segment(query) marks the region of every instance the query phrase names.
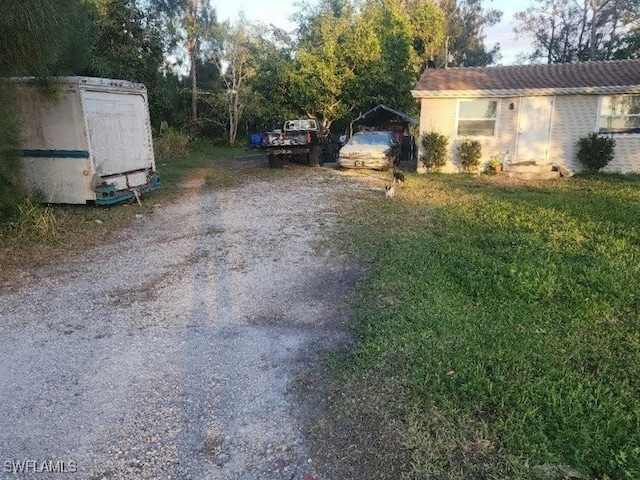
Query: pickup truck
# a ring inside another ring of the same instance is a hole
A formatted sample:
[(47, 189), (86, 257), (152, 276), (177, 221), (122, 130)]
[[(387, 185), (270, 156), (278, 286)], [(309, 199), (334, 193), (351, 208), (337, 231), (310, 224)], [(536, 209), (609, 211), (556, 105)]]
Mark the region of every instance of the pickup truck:
[(270, 168), (277, 168), (289, 161), (307, 162), (310, 166), (320, 166), (323, 162), (323, 149), (321, 143), (322, 139), (315, 119), (297, 119), (295, 120), (288, 120), (284, 123), (283, 128), (266, 133), (263, 139), (262, 148), (266, 151)]

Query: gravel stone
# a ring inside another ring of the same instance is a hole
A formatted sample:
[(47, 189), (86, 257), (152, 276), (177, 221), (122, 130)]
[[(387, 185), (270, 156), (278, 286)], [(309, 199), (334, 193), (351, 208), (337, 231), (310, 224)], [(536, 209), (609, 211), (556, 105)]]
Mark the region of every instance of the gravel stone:
[(61, 474), (14, 475), (6, 470), (6, 462), (26, 460), (76, 462), (78, 479), (191, 479), (268, 480), (317, 478), (302, 418), (304, 411), (295, 394), (295, 377), (318, 363), (320, 351), (349, 343), (345, 327), (350, 311), (345, 304), (362, 271), (348, 258), (333, 251), (322, 235), (336, 223), (342, 196), (366, 194), (372, 190), (354, 177), (333, 170), (299, 167), (268, 180), (250, 180), (238, 187), (222, 189), (193, 188), (176, 200), (157, 201), (153, 210), (109, 243), (28, 273), (29, 283), (17, 289), (0, 289), (0, 478), (60, 478)]

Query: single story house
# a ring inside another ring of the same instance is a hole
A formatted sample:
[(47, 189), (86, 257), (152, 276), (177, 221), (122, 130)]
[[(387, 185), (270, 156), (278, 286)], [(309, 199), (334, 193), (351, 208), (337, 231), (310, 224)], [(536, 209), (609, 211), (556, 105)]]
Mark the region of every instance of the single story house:
[[(450, 137), (451, 159), (441, 171), (453, 173), (462, 170), (455, 154), (456, 146), (465, 138), (478, 139), (482, 146), (482, 161), (486, 162), (492, 155), (507, 155), (512, 163), (531, 162), (567, 167), (577, 171), (582, 169), (576, 158), (578, 139), (593, 132), (612, 136), (616, 142), (613, 161), (603, 170), (613, 172), (640, 172), (640, 60), (616, 61), (440, 69), (426, 68), (411, 94), (421, 102), (420, 133), (435, 131)], [(424, 171), (424, 167), (418, 159), (418, 171)]]

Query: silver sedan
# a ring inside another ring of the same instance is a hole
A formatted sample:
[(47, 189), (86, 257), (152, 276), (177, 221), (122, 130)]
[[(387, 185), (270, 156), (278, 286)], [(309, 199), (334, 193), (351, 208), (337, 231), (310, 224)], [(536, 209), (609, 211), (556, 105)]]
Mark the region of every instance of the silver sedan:
[(368, 131), (355, 133), (348, 142), (340, 149), (339, 156), (339, 164), (341, 168), (360, 168), (382, 170), (387, 170), (392, 168), (398, 157), (400, 148), (393, 134), (388, 131)]

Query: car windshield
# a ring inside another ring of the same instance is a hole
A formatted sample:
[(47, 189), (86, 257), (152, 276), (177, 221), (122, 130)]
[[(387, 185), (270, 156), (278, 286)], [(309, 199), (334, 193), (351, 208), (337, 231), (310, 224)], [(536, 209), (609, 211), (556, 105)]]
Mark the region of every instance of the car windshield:
[(354, 135), (349, 142), (349, 144), (354, 145), (390, 145), (390, 139), (388, 133), (376, 132), (369, 133), (359, 133)]

